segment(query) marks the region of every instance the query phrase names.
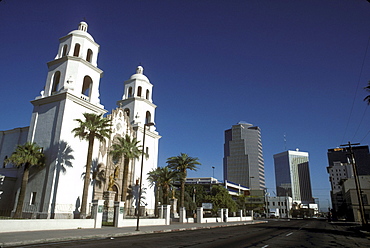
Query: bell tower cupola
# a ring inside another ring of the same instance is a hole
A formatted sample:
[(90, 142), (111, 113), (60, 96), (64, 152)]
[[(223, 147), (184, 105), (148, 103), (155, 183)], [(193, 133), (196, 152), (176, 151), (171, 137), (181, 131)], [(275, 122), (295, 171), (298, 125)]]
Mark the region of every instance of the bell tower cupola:
[(47, 63), (48, 67), (48, 73), (44, 90), (39, 98), (49, 97), (67, 92), (73, 95), (99, 107), (104, 108), (100, 105), (99, 92), (99, 87), (100, 79), (104, 72), (97, 67), (97, 60), (100, 46), (95, 42), (93, 37), (87, 32), (88, 28), (88, 24), (82, 20), (79, 25), (77, 30), (72, 31), (67, 35), (59, 39), (59, 48), (54, 60)]
[(133, 125), (143, 125), (147, 123), (154, 122), (155, 112), (156, 106), (152, 100), (152, 90), (153, 86), (150, 82), (148, 78), (143, 74), (144, 68), (141, 66), (137, 66), (136, 73), (131, 76), (128, 80), (124, 82), (124, 93), (122, 99), (116, 103), (119, 107), (123, 108), (125, 112), (129, 117)]

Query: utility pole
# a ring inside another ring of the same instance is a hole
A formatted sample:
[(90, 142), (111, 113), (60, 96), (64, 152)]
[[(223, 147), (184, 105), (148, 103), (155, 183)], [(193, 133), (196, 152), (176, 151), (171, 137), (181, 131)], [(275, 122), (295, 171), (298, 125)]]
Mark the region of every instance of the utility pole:
[(362, 226), (368, 225), (367, 224), (367, 220), (365, 216), (365, 212), (363, 203), (361, 189), (357, 171), (357, 166), (355, 160), (354, 153), (352, 147), (354, 145), (359, 145), (360, 143), (351, 144), (349, 141), (348, 144), (341, 145), (341, 146), (350, 148), (349, 149), (350, 155), (350, 160), (353, 170), (355, 181), (356, 189), (358, 200)]

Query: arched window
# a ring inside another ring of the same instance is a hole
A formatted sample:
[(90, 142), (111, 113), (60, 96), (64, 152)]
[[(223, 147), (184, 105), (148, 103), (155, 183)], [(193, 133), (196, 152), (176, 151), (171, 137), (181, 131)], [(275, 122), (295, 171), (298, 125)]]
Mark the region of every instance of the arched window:
[(51, 94), (56, 93), (58, 91), (60, 80), (60, 75), (61, 75), (60, 71), (59, 71), (55, 72), (55, 73), (53, 77), (52, 89)]
[(85, 76), (84, 79), (83, 84), (82, 91), (81, 93), (86, 96), (89, 97), (90, 97), (92, 85), (92, 80), (89, 76)]
[(149, 90), (146, 90), (146, 99), (149, 100)]
[(68, 47), (67, 44), (65, 44), (62, 49), (62, 57), (66, 56), (67, 55), (67, 51)]
[(87, 53), (86, 60), (87, 61), (91, 63), (92, 59), (92, 57), (93, 53), (91, 49), (88, 49)]
[(118, 191), (119, 193), (117, 186), (115, 185), (113, 185), (112, 190), (113, 191), (115, 192), (115, 201), (118, 201), (119, 200), (119, 196), (118, 198), (119, 194)]
[(137, 96), (140, 97), (141, 97), (142, 92), (142, 88), (140, 85), (138, 88)]
[(125, 110), (124, 108), (124, 112), (127, 117), (131, 116), (130, 115), (130, 111), (127, 107)]
[(151, 114), (148, 110), (146, 113), (145, 124), (152, 122), (151, 119)]
[(128, 93), (128, 97), (132, 97), (132, 87), (129, 87)]
[(78, 57), (79, 57), (80, 49), (80, 44), (78, 43), (75, 44), (74, 52), (73, 56)]

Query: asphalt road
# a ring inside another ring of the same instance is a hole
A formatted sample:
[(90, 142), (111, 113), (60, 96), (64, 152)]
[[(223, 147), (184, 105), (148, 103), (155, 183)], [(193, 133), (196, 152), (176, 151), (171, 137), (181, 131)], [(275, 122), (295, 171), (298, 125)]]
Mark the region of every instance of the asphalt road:
[(70, 242), (53, 243), (38, 245), (33, 245), (33, 247), (107, 247), (111, 248), (116, 247), (133, 247), (137, 248), (154, 247), (187, 247), (206, 248), (210, 247), (214, 248), (235, 247), (285, 247), (356, 247), (370, 247), (370, 237), (360, 232), (353, 227), (347, 224), (332, 224), (322, 220), (293, 220), (289, 221), (270, 221), (265, 224), (261, 224), (197, 230), (167, 233), (150, 234), (110, 239), (101, 239)]

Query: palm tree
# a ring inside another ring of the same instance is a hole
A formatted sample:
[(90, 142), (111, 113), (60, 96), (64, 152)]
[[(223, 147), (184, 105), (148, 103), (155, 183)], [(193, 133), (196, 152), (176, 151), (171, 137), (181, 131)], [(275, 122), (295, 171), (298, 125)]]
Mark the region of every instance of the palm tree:
[(196, 171), (197, 169), (197, 165), (201, 165), (201, 164), (198, 160), (198, 158), (189, 157), (188, 155), (184, 153), (180, 153), (180, 155), (175, 157), (171, 157), (167, 159), (167, 163), (169, 167), (170, 168), (177, 171), (181, 173), (180, 176), (181, 176), (180, 181), (181, 185), (180, 198), (180, 207), (184, 207), (185, 184), (185, 182), (187, 175), (187, 170), (192, 170)]
[[(91, 168), (90, 177), (91, 175), (90, 181), (91, 185), (95, 187), (96, 186), (100, 188), (103, 182), (104, 183), (106, 180), (105, 175), (105, 171), (103, 168), (104, 164), (100, 163), (98, 164), (93, 162)], [(83, 172), (81, 176), (82, 179), (85, 179), (86, 172)]]
[(179, 173), (175, 170), (171, 170), (168, 166), (164, 167), (159, 167), (153, 170), (148, 173), (148, 179), (150, 183), (150, 186), (156, 185), (158, 187), (156, 188), (161, 188), (163, 193), (163, 202), (164, 204), (168, 204), (169, 202), (168, 198), (171, 186), (172, 188), (173, 186), (173, 182), (179, 177)]
[(105, 142), (105, 138), (109, 138), (111, 131), (111, 120), (108, 119), (96, 114), (90, 113), (84, 113), (85, 120), (75, 119), (79, 124), (78, 127), (73, 129), (72, 131), (75, 137), (79, 137), (82, 140), (88, 140), (88, 149), (86, 165), (86, 170), (85, 174), (83, 191), (81, 207), (80, 218), (86, 218), (86, 209), (87, 203), (88, 191), (90, 180), (90, 173), (91, 169), (94, 140), (97, 139), (101, 142)]
[[(364, 100), (365, 101), (366, 101), (369, 106), (370, 104), (370, 95), (369, 95), (365, 97)], [(368, 92), (370, 92), (370, 82), (369, 80), (368, 84), (364, 89)]]
[(45, 157), (43, 153), (42, 148), (34, 143), (28, 142), (23, 145), (18, 145), (16, 149), (10, 157), (6, 159), (5, 163), (13, 163), (17, 168), (24, 166), (24, 170), (21, 183), (20, 191), (18, 199), (15, 213), (14, 218), (22, 218), (22, 213), (25, 195), (26, 193), (26, 189), (28, 182), (30, 168), (35, 166), (40, 167), (45, 166)]
[(105, 175), (105, 171), (102, 167), (105, 165), (101, 163), (98, 164), (92, 167), (92, 179), (91, 183), (95, 188), (95, 185), (100, 188), (103, 182), (104, 183), (106, 180)]
[(124, 161), (122, 189), (121, 201), (126, 202), (127, 198), (128, 184), (129, 180), (128, 176), (129, 172), (129, 164), (132, 159), (139, 158), (142, 151), (140, 150), (141, 146), (138, 146), (139, 141), (134, 137), (131, 140), (131, 137), (127, 134), (126, 133), (125, 137), (118, 137), (117, 139), (117, 143), (113, 143), (110, 153), (113, 157), (113, 160), (117, 161), (121, 159)]

